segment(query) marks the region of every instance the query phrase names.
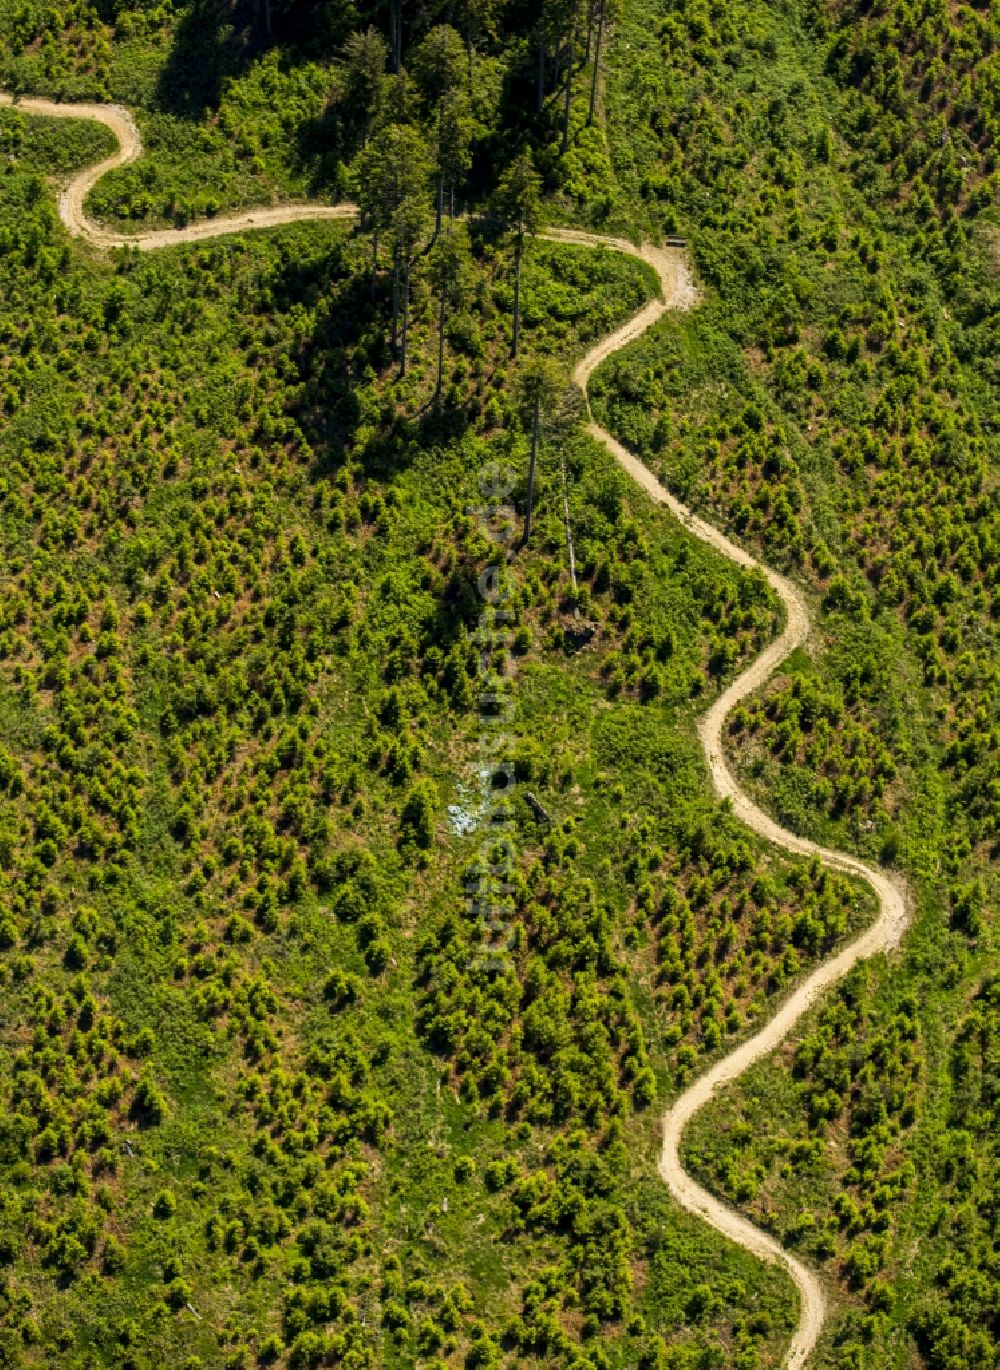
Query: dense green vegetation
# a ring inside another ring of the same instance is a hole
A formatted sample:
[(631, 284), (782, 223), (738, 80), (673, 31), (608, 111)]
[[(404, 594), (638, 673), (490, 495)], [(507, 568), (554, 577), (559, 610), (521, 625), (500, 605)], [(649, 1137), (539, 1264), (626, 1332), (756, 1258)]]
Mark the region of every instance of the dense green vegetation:
[[(571, 589), (551, 432), (542, 440), (533, 540), (516, 567), (514, 766), (552, 821), (518, 801), (512, 958), (503, 976), (476, 969), (479, 928), (462, 891), (476, 873), (478, 838), (448, 829), (446, 802), (476, 811), (476, 580), (490, 550), (469, 510), (490, 461), (512, 461), (522, 502), (525, 446), (509, 376), (510, 268), (490, 240), (471, 239), (464, 302), (451, 316), (443, 404), (433, 408), (438, 308), (424, 267), (412, 273), (410, 366), (402, 379), (390, 352), (387, 281), (371, 297), (366, 240), (329, 225), (93, 264), (68, 244), (28, 157), (16, 152), (3, 181), (4, 482), (3, 765), (4, 1354), (12, 1364), (317, 1364), (695, 1364), (737, 1346), (740, 1365), (774, 1364), (788, 1324), (783, 1285), (673, 1213), (655, 1176), (655, 1099), (766, 1010), (767, 998), (866, 912), (860, 893), (818, 870), (769, 860), (706, 795), (689, 713), (774, 630), (774, 607), (762, 579), (741, 574), (653, 515), (567, 415), (561, 433), (579, 582)], [(525, 255), (523, 322), (529, 353), (571, 352), (633, 310), (651, 289), (645, 268), (624, 257), (537, 244)], [(38, 146), (36, 122), (16, 114), (21, 148)]]
[[(547, 215), (638, 233), (690, 232), (705, 302), (607, 363), (591, 384), (597, 413), (675, 489), (800, 580), (818, 608), (818, 642), (732, 720), (731, 751), (749, 788), (791, 826), (906, 871), (917, 895), (918, 923), (900, 964), (862, 969), (788, 1045), (695, 1122), (687, 1150), (697, 1174), (827, 1271), (837, 1307), (821, 1356), (832, 1367), (995, 1364), (995, 864), (1000, 812), (995, 495), (997, 304), (996, 16), (984, 5), (635, 1), (608, 7), (603, 70), (592, 70), (600, 6), (470, 4), (453, 42), (436, 7), (159, 5), (54, 3), (0, 13), (0, 86), (135, 105), (148, 155), (95, 188), (88, 210), (121, 225), (176, 223), (275, 198), (363, 196), (364, 235), (325, 224), (102, 264), (66, 241), (45, 181), (106, 152), (104, 130), (0, 112), (0, 443), (4, 449), (0, 772), (3, 1356), (9, 1364), (735, 1366), (776, 1365), (793, 1315), (784, 1282), (672, 1211), (655, 1176), (656, 1104), (766, 1012), (769, 998), (867, 914), (866, 896), (817, 868), (768, 855), (707, 797), (691, 718), (776, 627), (767, 587), (721, 563), (646, 507), (554, 394), (542, 436), (531, 541), (513, 565), (515, 850), (502, 894), (510, 952), (501, 973), (482, 967), (485, 785), (477, 742), (479, 576), (492, 554), (474, 511), (490, 463), (511, 463), (522, 513), (529, 437), (511, 362), (517, 225), (535, 220), (533, 166)], [(639, 306), (652, 284), (637, 263), (527, 240), (519, 298), (526, 362), (566, 358)], [(557, 447), (565, 465), (578, 583), (570, 584)], [(520, 208), (495, 189), (527, 147)], [(492, 225), (451, 223), (452, 204), (501, 210)]]
[[(777, 1061), (756, 1072), (695, 1123), (688, 1148), (696, 1173), (826, 1268), (845, 1311), (830, 1327), (823, 1363), (851, 1366), (994, 1364), (997, 1328), (986, 1307), (989, 1262), (982, 1245), (994, 1205), (987, 1127), (970, 1127), (963, 1079), (994, 956), (996, 820), (996, 512), (991, 461), (996, 441), (996, 200), (989, 95), (971, 110), (959, 92), (991, 83), (991, 17), (963, 6), (803, 7), (800, 24), (751, 4), (714, 13), (678, 3), (658, 29), (630, 32), (638, 78), (622, 88), (614, 131), (655, 222), (697, 226), (694, 250), (718, 300), (613, 360), (595, 382), (603, 414), (670, 483), (812, 586), (821, 611), (821, 651), (812, 662), (800, 656), (731, 725), (732, 754), (751, 789), (790, 826), (908, 871), (920, 918), (901, 965), (860, 974)], [(961, 1154), (962, 1198), (952, 1182)]]
[(110, 154), (114, 148), (114, 138), (108, 129), (89, 121), (77, 120), (56, 123), (47, 120), (27, 119), (17, 109), (0, 108), (0, 152), (5, 164), (20, 163), (43, 175), (57, 175), (98, 160)]

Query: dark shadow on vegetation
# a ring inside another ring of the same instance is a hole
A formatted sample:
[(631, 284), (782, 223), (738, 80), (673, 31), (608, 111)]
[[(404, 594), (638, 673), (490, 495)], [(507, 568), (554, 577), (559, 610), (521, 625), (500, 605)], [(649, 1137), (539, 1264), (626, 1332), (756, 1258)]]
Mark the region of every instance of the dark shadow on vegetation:
[(278, 48), (287, 67), (306, 59), (326, 60), (339, 51), (356, 22), (356, 7), (337, 0), (270, 0), (270, 31), (267, 24), (268, 0), (194, 0), (176, 26), (172, 49), (157, 81), (156, 104), (162, 111), (182, 117), (201, 119), (205, 110), (216, 110), (227, 82), (245, 73), (254, 60), (270, 49)]
[[(368, 368), (379, 375), (395, 364), (390, 345), (390, 280), (383, 268), (373, 297), (369, 276), (348, 277), (342, 248), (335, 248), (322, 267), (313, 259), (301, 263), (290, 259), (270, 283), (269, 308), (282, 314), (298, 306), (314, 310), (321, 299), (328, 303), (311, 335), (301, 342), (293, 358), (299, 378), (295, 400), (288, 412), (302, 431), (314, 455), (314, 477), (324, 477), (342, 467), (346, 448), (354, 441), (363, 414), (358, 392)], [(428, 405), (415, 416), (381, 411), (360, 457), (367, 476), (385, 481), (408, 463), (411, 451), (425, 451), (460, 441), (473, 421), (468, 411), (442, 403)]]
[(316, 119), (304, 119), (295, 129), (294, 163), (297, 170), (307, 176), (310, 195), (320, 197), (333, 192), (336, 198), (345, 198), (349, 188), (344, 179), (344, 171), (361, 147), (360, 126), (357, 130), (349, 124), (349, 111), (331, 103)]
[(170, 54), (159, 76), (155, 101), (161, 110), (182, 117), (200, 119), (206, 109), (217, 109), (225, 82), (244, 73), (254, 59), (265, 47), (264, 23), (258, 17), (256, 0), (241, 0), (235, 5), (222, 0), (196, 0), (178, 22)]
[(344, 448), (352, 441), (362, 414), (356, 391), (366, 366), (379, 370), (389, 361), (383, 318), (383, 301), (372, 298), (368, 283), (360, 277), (346, 278), (341, 248), (332, 253), (323, 270), (313, 258), (304, 262), (289, 261), (271, 283), (269, 307), (282, 314), (298, 306), (315, 309), (318, 300), (325, 297), (327, 304), (310, 336), (301, 341), (293, 357), (300, 381), (289, 416), (297, 422), (315, 455), (314, 473), (318, 477), (330, 474), (342, 465)]

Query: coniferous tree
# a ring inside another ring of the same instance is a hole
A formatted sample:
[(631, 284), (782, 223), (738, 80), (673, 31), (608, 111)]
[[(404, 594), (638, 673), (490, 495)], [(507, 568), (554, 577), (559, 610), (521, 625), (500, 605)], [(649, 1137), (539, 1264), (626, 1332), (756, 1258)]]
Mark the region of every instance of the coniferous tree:
[(465, 292), (468, 269), (468, 253), (463, 226), (450, 224), (445, 232), (437, 241), (432, 257), (432, 275), (439, 302), (437, 375), (434, 401), (439, 402), (442, 393), (446, 326), (449, 314), (460, 302)]
[[(595, 118), (597, 94), (602, 46), (607, 24), (615, 19), (615, 0), (596, 0), (590, 11), (590, 27), (593, 32), (593, 64), (587, 125), (592, 125)], [(588, 52), (591, 44), (591, 34), (588, 30)]]
[(393, 279), (392, 345), (394, 353), (400, 350), (399, 327), (401, 311), (404, 319), (400, 370), (405, 371), (406, 332), (408, 321), (409, 283), (413, 257), (426, 215), (426, 197), (429, 163), (426, 145), (418, 129), (408, 124), (389, 124), (379, 130), (366, 147), (359, 163), (360, 202), (363, 219), (372, 232), (373, 255), (373, 288), (378, 259), (378, 247), (381, 237), (387, 237), (392, 251)]
[[(416, 184), (401, 199), (392, 218), (390, 235), (393, 251), (396, 309), (401, 292), (401, 329), (398, 351), (400, 363), (399, 372), (401, 377), (406, 374), (411, 274), (418, 243), (427, 223), (428, 212), (423, 186)], [(426, 184), (426, 162), (424, 162), (424, 180)]]
[(455, 29), (446, 24), (431, 29), (414, 53), (413, 68), (415, 80), (421, 92), (425, 115), (433, 130), (437, 178), (435, 242), (440, 231), (446, 188), (450, 189), (453, 206), (455, 180), (468, 169), (473, 123), (469, 96), (466, 54), (461, 37)]
[(519, 370), (517, 378), (517, 398), (523, 421), (530, 434), (530, 448), (526, 495), (524, 526), (520, 546), (526, 546), (530, 538), (532, 522), (537, 462), (543, 429), (555, 412), (560, 398), (566, 392), (566, 381), (561, 369), (551, 358), (534, 358)]
[(382, 110), (386, 91), (388, 47), (383, 37), (373, 27), (350, 35), (345, 45), (343, 55), (343, 71), (344, 77), (343, 96), (344, 102), (351, 114), (358, 116), (362, 131), (362, 144), (367, 142)]
[(569, 145), (569, 132), (572, 98), (572, 88), (576, 48), (581, 15), (581, 0), (562, 0), (559, 9), (558, 19), (567, 50), (561, 147), (561, 155), (565, 156)]
[(518, 354), (520, 326), (520, 295), (521, 271), (525, 235), (536, 233), (539, 222), (541, 199), (541, 180), (535, 167), (531, 152), (526, 147), (513, 161), (502, 178), (498, 187), (495, 202), (496, 210), (506, 230), (513, 237), (514, 257), (514, 295), (512, 357)]

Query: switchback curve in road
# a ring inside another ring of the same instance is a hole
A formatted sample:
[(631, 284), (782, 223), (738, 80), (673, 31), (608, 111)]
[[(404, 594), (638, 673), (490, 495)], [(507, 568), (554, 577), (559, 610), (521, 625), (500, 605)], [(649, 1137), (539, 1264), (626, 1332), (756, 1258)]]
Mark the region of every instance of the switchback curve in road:
[[(695, 1182), (684, 1170), (678, 1151), (687, 1123), (716, 1093), (781, 1044), (805, 1012), (860, 960), (897, 948), (909, 920), (903, 886), (851, 855), (824, 848), (781, 827), (740, 788), (724, 753), (723, 732), (728, 713), (744, 698), (762, 686), (780, 663), (808, 638), (809, 618), (806, 603), (796, 587), (692, 512), (664, 487), (641, 461), (592, 419), (588, 429), (653, 501), (665, 506), (692, 534), (740, 566), (761, 571), (784, 607), (786, 620), (782, 633), (734, 680), (700, 720), (698, 731), (714, 787), (741, 821), (775, 846), (799, 855), (817, 857), (828, 866), (866, 881), (879, 898), (879, 916), (865, 932), (810, 972), (760, 1030), (714, 1064), (677, 1097), (664, 1116), (660, 1173), (672, 1196), (682, 1206), (755, 1255), (785, 1267), (800, 1294), (800, 1316), (786, 1355), (785, 1370), (802, 1370), (818, 1340), (827, 1310), (823, 1288), (816, 1274), (768, 1234)], [(58, 197), (59, 216), (70, 233), (100, 249), (131, 246), (143, 251), (310, 219), (355, 218), (355, 205), (291, 204), (213, 218), (180, 228), (132, 235), (113, 234), (87, 217), (83, 206), (87, 193), (108, 171), (136, 160), (143, 150), (140, 135), (130, 112), (117, 105), (59, 103), (27, 96), (16, 101), (17, 108), (31, 114), (96, 120), (110, 129), (120, 144), (116, 153), (74, 175)], [(588, 379), (601, 362), (642, 335), (670, 309), (691, 309), (699, 298), (686, 258), (677, 251), (569, 229), (552, 228), (539, 235), (551, 241), (616, 250), (646, 261), (656, 271), (662, 295), (593, 347), (576, 366), (572, 378), (586, 395)], [(0, 106), (12, 106), (12, 97), (0, 92)]]
[[(676, 1202), (758, 1257), (784, 1266), (800, 1294), (800, 1317), (786, 1354), (785, 1370), (802, 1370), (816, 1345), (826, 1316), (826, 1297), (817, 1275), (772, 1237), (694, 1181), (682, 1167), (679, 1145), (686, 1125), (721, 1086), (731, 1082), (781, 1044), (805, 1012), (860, 960), (897, 947), (906, 928), (908, 915), (904, 889), (882, 872), (845, 853), (831, 850), (786, 830), (759, 808), (739, 786), (724, 753), (723, 732), (727, 717), (740, 701), (760, 688), (788, 655), (805, 642), (810, 628), (806, 601), (790, 581), (762, 563), (687, 508), (659, 482), (647, 467), (601, 426), (591, 420), (589, 430), (655, 502), (665, 505), (692, 534), (740, 566), (761, 571), (785, 608), (785, 629), (729, 686), (700, 720), (698, 732), (718, 797), (729, 800), (735, 815), (767, 841), (794, 854), (816, 857), (830, 867), (867, 881), (879, 899), (879, 915), (867, 930), (808, 975), (761, 1028), (699, 1077), (675, 1100), (664, 1116), (660, 1173)], [(606, 358), (638, 337), (669, 309), (688, 309), (698, 298), (685, 258), (673, 251), (575, 231), (552, 230), (544, 235), (555, 240), (624, 251), (651, 264), (658, 274), (662, 296), (593, 347), (574, 369), (574, 380), (585, 393), (591, 372)]]
[(110, 104), (61, 103), (37, 97), (15, 97), (0, 91), (0, 107), (13, 107), (25, 113), (48, 117), (68, 117), (94, 121), (107, 126), (118, 141), (118, 149), (108, 157), (87, 167), (72, 177), (58, 196), (58, 210), (60, 218), (72, 236), (83, 239), (100, 250), (129, 247), (149, 251), (177, 244), (196, 242), (251, 229), (261, 229), (310, 219), (350, 219), (357, 215), (357, 207), (351, 204), (330, 205), (306, 203), (262, 207), (230, 215), (209, 218), (180, 228), (157, 230), (136, 234), (115, 234), (88, 217), (83, 208), (86, 196), (102, 177), (112, 170), (135, 162), (142, 154), (141, 138), (132, 114), (122, 106)]

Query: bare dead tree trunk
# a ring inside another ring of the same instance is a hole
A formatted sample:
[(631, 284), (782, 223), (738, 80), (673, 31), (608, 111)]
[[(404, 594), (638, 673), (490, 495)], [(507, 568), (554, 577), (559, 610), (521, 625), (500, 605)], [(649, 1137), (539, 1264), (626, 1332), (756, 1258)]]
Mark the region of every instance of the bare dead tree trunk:
[(525, 520), (521, 543), (522, 547), (527, 545), (530, 537), (533, 507), (534, 488), (536, 464), (540, 427), (540, 401), (536, 400), (532, 418), (532, 432), (526, 500)]
[(373, 301), (376, 294), (378, 263), (378, 249), (379, 243), (377, 230), (373, 235), (372, 250), (371, 292)]
[(577, 581), (575, 569), (575, 558), (570, 519), (568, 500), (565, 457), (563, 453), (560, 459), (564, 521), (568, 551), (569, 565), (572, 587), (574, 596), (577, 592)]
[(394, 251), (393, 275), (392, 312), (392, 323), (391, 346), (394, 356), (398, 351), (398, 333), (400, 306), (400, 256), (398, 246)]
[(403, 292), (402, 330), (399, 378), (405, 377), (407, 364), (408, 321), (409, 305), (410, 271), (410, 263), (408, 257), (404, 265)]
[(600, 0), (594, 57), (589, 110), (587, 123), (590, 127), (594, 123), (600, 59), (605, 15), (605, 0)]
[(522, 234), (518, 233), (515, 239), (515, 267), (512, 357), (516, 358), (518, 353), (520, 325), (520, 297), (521, 263), (523, 248)]
[(565, 155), (568, 149), (569, 137), (569, 127), (572, 91), (572, 85), (574, 58), (574, 37), (572, 30), (569, 38), (565, 93), (561, 154)]
[(543, 32), (540, 28), (538, 39), (536, 97), (536, 114), (541, 115), (544, 107), (545, 59), (545, 40)]
[(439, 403), (442, 394), (443, 382), (444, 350), (447, 298), (447, 291), (442, 289), (439, 308), (438, 360), (435, 394), (435, 403)]
[(391, 69), (394, 74), (398, 74), (401, 66), (401, 0), (389, 0), (389, 17), (390, 37)]

